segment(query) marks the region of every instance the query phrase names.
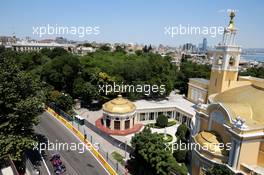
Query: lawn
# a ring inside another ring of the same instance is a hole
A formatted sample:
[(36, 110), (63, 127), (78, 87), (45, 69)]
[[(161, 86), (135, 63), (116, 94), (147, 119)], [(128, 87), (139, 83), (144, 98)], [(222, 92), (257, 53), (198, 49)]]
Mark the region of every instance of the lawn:
[[(146, 125), (146, 126), (153, 128), (159, 129), (163, 129), (155, 124), (157, 123), (151, 123)], [(173, 120), (174, 121), (169, 121), (167, 127), (169, 127), (177, 124), (177, 121)]]
[(125, 164), (124, 157), (120, 154), (117, 152), (115, 151), (111, 153), (112, 157), (122, 165), (124, 166)]
[(169, 134), (167, 134), (167, 138), (165, 139), (164, 133), (159, 133), (159, 136), (160, 134), (163, 138), (164, 142), (167, 142), (168, 143), (172, 141), (173, 140), (173, 136)]

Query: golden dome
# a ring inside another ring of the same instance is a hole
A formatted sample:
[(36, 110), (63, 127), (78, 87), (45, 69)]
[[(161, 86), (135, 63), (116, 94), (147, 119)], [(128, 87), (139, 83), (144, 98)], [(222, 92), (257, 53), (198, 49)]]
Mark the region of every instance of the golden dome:
[(262, 86), (250, 85), (241, 86), (239, 87), (230, 89), (216, 95), (213, 99), (214, 102), (217, 102), (222, 104), (228, 112), (230, 116), (233, 120), (239, 116), (244, 120), (245, 120), (247, 126), (251, 128), (258, 127), (263, 127), (264, 123), (264, 116), (263, 118), (264, 111), (264, 107), (263, 109), (264, 103), (264, 82)]
[(222, 155), (225, 151), (225, 149), (223, 147), (223, 143), (221, 139), (212, 132), (207, 131), (203, 131), (196, 135), (195, 138), (196, 142), (205, 149), (215, 154), (220, 154)]
[(104, 104), (103, 105), (103, 110), (106, 112), (116, 114), (123, 114), (130, 113), (135, 111), (136, 107), (132, 102), (128, 100), (123, 98), (122, 95), (118, 95), (118, 97), (112, 100), (107, 102)]

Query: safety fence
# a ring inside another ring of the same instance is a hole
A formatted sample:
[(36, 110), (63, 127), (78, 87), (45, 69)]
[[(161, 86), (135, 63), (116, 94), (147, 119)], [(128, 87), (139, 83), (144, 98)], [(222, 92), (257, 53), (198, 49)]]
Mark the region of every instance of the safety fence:
[(90, 147), (90, 149), (92, 153), (100, 162), (109, 173), (109, 174), (114, 175), (124, 175), (128, 174), (123, 165), (119, 164), (121, 163), (112, 158), (111, 154), (107, 151), (103, 150), (99, 144), (99, 149), (96, 149), (93, 145), (93, 143), (97, 143), (95, 138), (86, 131), (85, 131), (84, 127), (80, 125), (78, 121), (75, 120), (75, 118), (58, 108), (55, 104), (52, 103), (47, 106), (47, 111), (53, 115), (56, 118), (64, 125), (68, 128), (81, 140)]

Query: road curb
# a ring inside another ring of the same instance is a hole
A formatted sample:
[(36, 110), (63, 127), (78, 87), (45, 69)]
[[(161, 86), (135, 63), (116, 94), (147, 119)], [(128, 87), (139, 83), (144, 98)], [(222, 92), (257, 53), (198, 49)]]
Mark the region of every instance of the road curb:
[(91, 148), (90, 151), (94, 156), (111, 175), (118, 175), (114, 169), (110, 166), (104, 158), (94, 147), (87, 139), (84, 139), (84, 135), (74, 127), (71, 123), (66, 120), (61, 116), (58, 114), (52, 109), (48, 107), (47, 107), (46, 111), (48, 111), (54, 117), (59, 120), (62, 124), (72, 131), (80, 140)]

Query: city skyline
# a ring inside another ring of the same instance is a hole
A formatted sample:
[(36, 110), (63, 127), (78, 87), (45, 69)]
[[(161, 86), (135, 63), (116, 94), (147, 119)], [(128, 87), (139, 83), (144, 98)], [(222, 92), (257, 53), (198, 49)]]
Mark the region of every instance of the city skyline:
[[(2, 25), (0, 29), (0, 35), (6, 35), (11, 36), (14, 32), (17, 37), (24, 37), (28, 36), (35, 39), (54, 38), (57, 36), (61, 36), (69, 39), (82, 41), (86, 40), (90, 41), (114, 43), (119, 42), (145, 44), (177, 46), (190, 42), (196, 44), (201, 43), (203, 38), (208, 38), (208, 45), (216, 45), (221, 38), (221, 34), (213, 38), (209, 35), (199, 34), (179, 35), (172, 37), (164, 34), (164, 28), (170, 26), (190, 26), (203, 28), (204, 27), (220, 26), (224, 27), (227, 26), (228, 20), (227, 14), (229, 9), (235, 10), (237, 15), (235, 23), (238, 30), (237, 42), (244, 48), (264, 48), (261, 38), (263, 34), (261, 30), (264, 25), (264, 23), (261, 17), (263, 13), (261, 10), (261, 4), (250, 1), (237, 3), (238, 2), (223, 1), (219, 2), (203, 1), (178, 2), (168, 1), (143, 2), (137, 1), (137, 3), (117, 1), (80, 1), (66, 3), (59, 1), (54, 2), (50, 1), (38, 1), (38, 3), (32, 1), (22, 2), (15, 0), (3, 1), (0, 4), (3, 9), (1, 17)], [(75, 35), (45, 35), (41, 37), (33, 35), (33, 26), (46, 26), (48, 25), (69, 26), (79, 27), (77, 26), (99, 26), (100, 30), (100, 35), (89, 35), (81, 38)]]

